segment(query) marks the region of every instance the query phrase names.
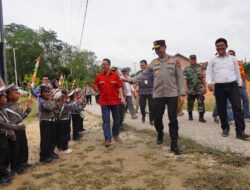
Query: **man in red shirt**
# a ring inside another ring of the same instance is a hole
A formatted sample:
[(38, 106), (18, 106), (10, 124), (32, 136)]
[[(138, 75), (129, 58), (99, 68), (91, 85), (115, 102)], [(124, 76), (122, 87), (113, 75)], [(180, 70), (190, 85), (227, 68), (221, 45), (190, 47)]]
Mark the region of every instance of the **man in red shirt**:
[[(102, 116), (103, 122), (103, 126), (102, 124), (105, 140), (105, 146), (110, 146), (111, 144), (112, 134), (113, 136), (115, 141), (120, 142), (121, 142), (120, 137), (119, 139), (120, 128), (119, 107), (120, 102), (125, 103), (125, 101), (122, 88), (123, 88), (123, 84), (119, 76), (116, 72), (111, 71), (111, 61), (108, 59), (104, 59), (102, 62), (102, 66), (103, 72), (99, 73), (96, 77), (94, 84), (95, 89), (100, 91), (100, 96), (99, 103), (101, 106)], [(112, 133), (111, 135), (110, 124), (110, 111), (112, 114), (113, 120), (113, 124)]]

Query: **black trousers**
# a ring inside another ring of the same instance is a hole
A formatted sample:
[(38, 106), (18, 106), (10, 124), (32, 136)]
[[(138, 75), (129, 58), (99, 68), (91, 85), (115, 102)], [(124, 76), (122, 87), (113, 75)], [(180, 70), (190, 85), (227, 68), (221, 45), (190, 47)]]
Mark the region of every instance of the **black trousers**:
[(57, 142), (57, 148), (61, 150), (67, 150), (68, 148), (68, 143), (70, 131), (70, 120), (58, 120), (57, 125), (57, 137), (58, 135)]
[(143, 117), (145, 118), (146, 114), (145, 109), (147, 101), (148, 101), (149, 113), (149, 117), (151, 122), (154, 118), (153, 117), (153, 99), (152, 94), (148, 94), (150, 95), (140, 95), (139, 98), (139, 103), (142, 116)]
[(18, 131), (17, 130), (16, 135), (19, 139), (19, 143), (20, 155), (20, 162), (21, 164), (29, 162), (28, 161), (29, 154), (28, 151), (28, 142), (26, 134), (26, 133), (25, 129), (24, 131)]
[(88, 104), (92, 105), (92, 95), (86, 95), (87, 104), (90, 105)]
[(229, 126), (227, 116), (227, 99), (229, 100), (232, 106), (236, 129), (236, 133), (239, 133), (245, 130), (245, 126), (244, 115), (241, 104), (240, 93), (238, 85), (236, 81), (234, 81), (236, 82), (215, 84), (215, 94), (216, 102), (218, 113), (221, 123), (221, 127), (224, 131), (224, 129), (229, 129)]
[(55, 123), (56, 122), (48, 121), (41, 120), (40, 123), (40, 160), (46, 159), (50, 157), (53, 153), (57, 142), (57, 131)]
[(84, 131), (83, 120), (84, 122), (84, 120), (81, 116), (79, 120), (80, 120), (80, 126), (79, 130), (80, 132)]
[(4, 135), (6, 134), (0, 134), (0, 178), (4, 175), (6, 170), (8, 167), (10, 160), (10, 149), (8, 140), (6, 136)]
[(154, 112), (154, 123), (156, 130), (158, 133), (158, 137), (163, 137), (163, 132), (164, 128), (163, 121), (163, 117), (165, 109), (165, 105), (167, 104), (167, 108), (169, 121), (169, 131), (170, 137), (172, 141), (177, 141), (178, 139), (178, 129), (177, 113), (178, 97), (166, 97), (162, 98), (155, 98), (153, 99), (154, 109), (153, 114)]
[(26, 131), (15, 131), (16, 139), (15, 141), (9, 140), (10, 152), (10, 160), (11, 170), (15, 171), (15, 170), (23, 164), (28, 162), (28, 144), (26, 135)]
[(80, 114), (72, 114), (72, 119), (73, 135), (73, 140), (76, 140), (80, 138), (80, 134), (79, 133), (81, 125), (81, 120), (82, 122)]
[(95, 98), (97, 104), (99, 104), (99, 101), (100, 95), (96, 95)]
[(20, 148), (20, 139), (16, 134), (16, 139), (17, 140), (13, 141), (9, 139), (10, 156), (10, 166), (12, 171), (16, 171), (17, 168), (20, 167), (21, 164), (20, 159), (20, 153), (21, 155)]

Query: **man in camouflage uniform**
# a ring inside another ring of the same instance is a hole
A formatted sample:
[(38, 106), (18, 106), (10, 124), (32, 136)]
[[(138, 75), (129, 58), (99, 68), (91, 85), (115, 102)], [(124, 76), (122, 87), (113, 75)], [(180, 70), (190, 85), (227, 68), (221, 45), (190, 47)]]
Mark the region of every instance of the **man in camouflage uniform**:
[(204, 118), (205, 109), (204, 100), (204, 94), (206, 93), (206, 89), (205, 76), (202, 68), (203, 67), (198, 64), (197, 65), (196, 55), (191, 55), (190, 58), (190, 65), (185, 68), (183, 72), (185, 80), (187, 97), (187, 108), (189, 116), (189, 120), (192, 121), (193, 117), (192, 113), (194, 105), (195, 100), (196, 98), (198, 103), (199, 121), (205, 124), (206, 120)]

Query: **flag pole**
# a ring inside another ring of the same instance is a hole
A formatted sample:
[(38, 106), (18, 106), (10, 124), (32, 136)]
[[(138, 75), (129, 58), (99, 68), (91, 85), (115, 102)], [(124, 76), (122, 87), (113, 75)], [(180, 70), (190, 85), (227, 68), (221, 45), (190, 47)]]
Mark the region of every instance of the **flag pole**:
[[(35, 66), (34, 71), (31, 82), (31, 87), (34, 88), (36, 80), (37, 73), (39, 66), (39, 64), (41, 60), (41, 55), (36, 59), (36, 62)], [(29, 98), (30, 99), (32, 99), (32, 95), (30, 91)]]
[(13, 48), (13, 52), (14, 62), (15, 76), (15, 80), (17, 86), (18, 85), (17, 74), (16, 60), (15, 48)]

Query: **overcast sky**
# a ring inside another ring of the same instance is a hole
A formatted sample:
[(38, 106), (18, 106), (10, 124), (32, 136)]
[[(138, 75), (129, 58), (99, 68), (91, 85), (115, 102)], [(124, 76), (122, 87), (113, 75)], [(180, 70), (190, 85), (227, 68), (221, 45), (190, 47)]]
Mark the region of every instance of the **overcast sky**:
[[(155, 57), (154, 53), (151, 49), (153, 41), (159, 39), (165, 39), (168, 46), (168, 52), (171, 54), (180, 53), (186, 56), (193, 54), (198, 55), (198, 61), (205, 61), (210, 59), (215, 53), (214, 43), (217, 38), (222, 37), (227, 38), (230, 48), (236, 51), (238, 59), (245, 59), (250, 60), (250, 4), (248, 0), (89, 0), (89, 4), (82, 45), (81, 49), (86, 49), (94, 51), (100, 60), (106, 57), (110, 58), (114, 66), (130, 66), (134, 70), (134, 63), (142, 59), (146, 59), (149, 61)], [(42, 27), (56, 31), (60, 39), (76, 46), (79, 44), (86, 0), (3, 0), (4, 23), (7, 24), (14, 22), (19, 24), (23, 24), (34, 29)]]

